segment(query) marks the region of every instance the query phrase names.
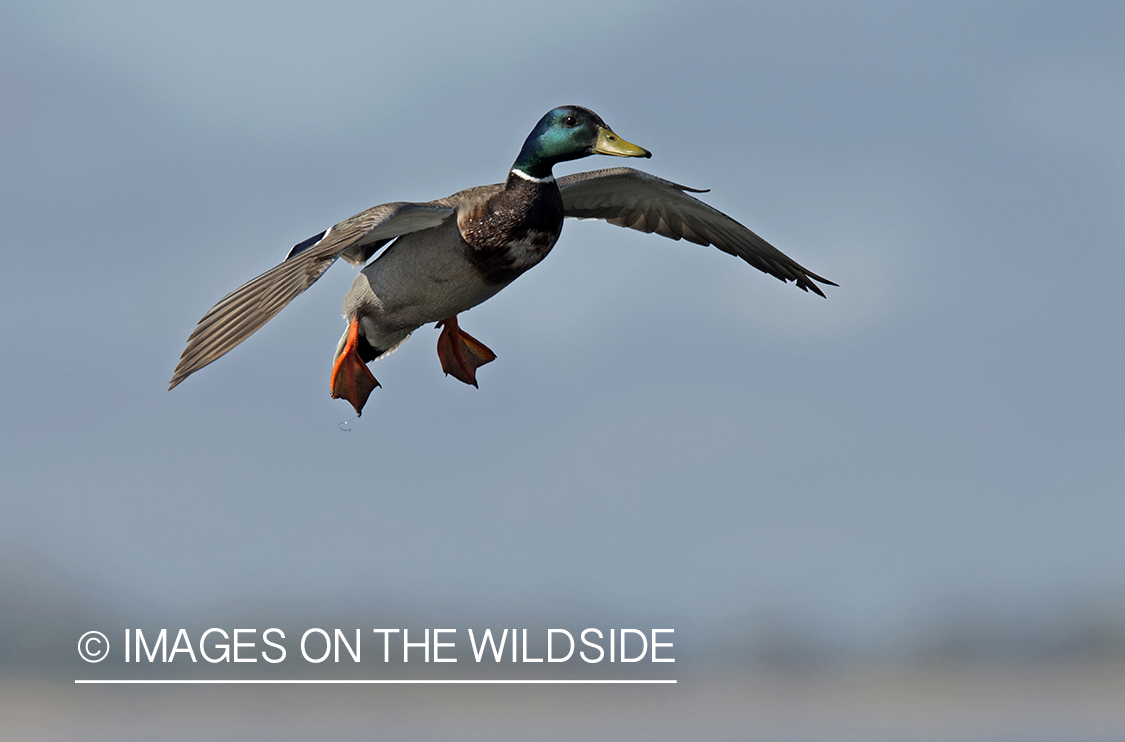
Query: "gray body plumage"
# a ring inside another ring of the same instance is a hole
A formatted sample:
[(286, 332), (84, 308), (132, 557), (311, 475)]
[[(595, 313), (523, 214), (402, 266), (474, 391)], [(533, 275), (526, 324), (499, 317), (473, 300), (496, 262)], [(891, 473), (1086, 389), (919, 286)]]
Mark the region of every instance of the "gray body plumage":
[(401, 236), (369, 263), (355, 279), (343, 302), (344, 317), (359, 317), (361, 334), (372, 349), (371, 361), (394, 350), (416, 329), (423, 325), (457, 315), (489, 299), (508, 284), (489, 283), (467, 258), (471, 249), (457, 226), (460, 215), (486, 197), (499, 190), (499, 186), (485, 186), (437, 202), (451, 206), (452, 214), (438, 226)]

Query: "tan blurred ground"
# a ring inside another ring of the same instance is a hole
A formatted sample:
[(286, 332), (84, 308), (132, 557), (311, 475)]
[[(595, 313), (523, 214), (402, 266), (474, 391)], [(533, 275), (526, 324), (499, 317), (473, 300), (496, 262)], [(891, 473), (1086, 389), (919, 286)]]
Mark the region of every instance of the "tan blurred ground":
[(1125, 663), (1011, 667), (977, 666), (817, 671), (798, 674), (699, 674), (680, 677), (680, 684), (668, 686), (77, 686), (61, 680), (0, 679), (0, 738), (28, 740), (339, 739), (688, 740), (768, 739), (789, 740), (1116, 740), (1125, 738)]

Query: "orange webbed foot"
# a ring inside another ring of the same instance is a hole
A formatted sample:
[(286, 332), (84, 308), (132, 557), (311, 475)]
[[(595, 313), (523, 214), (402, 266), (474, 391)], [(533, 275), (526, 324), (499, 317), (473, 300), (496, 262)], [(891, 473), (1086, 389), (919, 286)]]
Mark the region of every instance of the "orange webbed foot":
[(436, 327), (443, 328), (437, 343), (437, 350), (443, 371), (464, 383), (477, 387), (476, 369), (496, 359), (495, 353), (482, 343), (459, 329), (456, 316), (437, 322)]
[(358, 319), (352, 319), (346, 342), (335, 360), (332, 372), (331, 381), (332, 398), (342, 398), (350, 402), (357, 412), (357, 416), (361, 416), (362, 410), (374, 388), (380, 386), (358, 353), (358, 337), (359, 323)]

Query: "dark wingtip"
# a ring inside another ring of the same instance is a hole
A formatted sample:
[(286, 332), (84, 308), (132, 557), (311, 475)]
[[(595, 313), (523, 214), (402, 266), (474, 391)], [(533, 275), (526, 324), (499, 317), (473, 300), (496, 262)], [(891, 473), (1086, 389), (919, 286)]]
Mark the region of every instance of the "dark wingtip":
[[(795, 279), (789, 279), (794, 281), (797, 287), (807, 292), (812, 292), (824, 298), (828, 298), (817, 283), (821, 283), (827, 286), (839, 287), (836, 283), (820, 276), (806, 271), (802, 275)], [(780, 278), (783, 282), (788, 279)]]
[(821, 289), (815, 282), (818, 282), (828, 286), (838, 287), (838, 284), (822, 277), (811, 274), (808, 276), (810, 280), (807, 285), (817, 294), (823, 298), (827, 298), (825, 293)]

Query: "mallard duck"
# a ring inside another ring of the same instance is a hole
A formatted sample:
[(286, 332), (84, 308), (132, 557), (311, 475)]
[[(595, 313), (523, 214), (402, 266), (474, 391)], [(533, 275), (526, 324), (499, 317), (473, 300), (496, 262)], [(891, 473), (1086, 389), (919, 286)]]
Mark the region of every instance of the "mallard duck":
[(354, 265), (365, 265), (345, 297), (343, 307), (348, 326), (337, 346), (331, 376), (331, 397), (347, 399), (359, 415), (373, 389), (379, 385), (366, 364), (393, 351), (419, 327), (433, 321), (441, 330), (436, 347), (444, 373), (476, 387), (476, 370), (497, 357), (488, 347), (459, 328), (457, 316), (490, 298), (546, 257), (559, 237), (565, 217), (602, 219), (616, 225), (718, 248), (779, 279), (824, 296), (817, 284), (837, 285), (801, 266), (744, 226), (687, 193), (704, 193), (634, 169), (621, 167), (579, 173), (555, 179), (551, 170), (555, 164), (596, 154), (649, 158), (652, 153), (617, 136), (594, 111), (578, 106), (563, 106), (549, 111), (532, 130), (503, 183), (472, 188), (426, 203), (396, 202), (374, 206), (294, 246), (282, 263), (227, 295), (205, 314), (189, 337), (168, 389), (236, 347), (310, 286), (340, 257)]

